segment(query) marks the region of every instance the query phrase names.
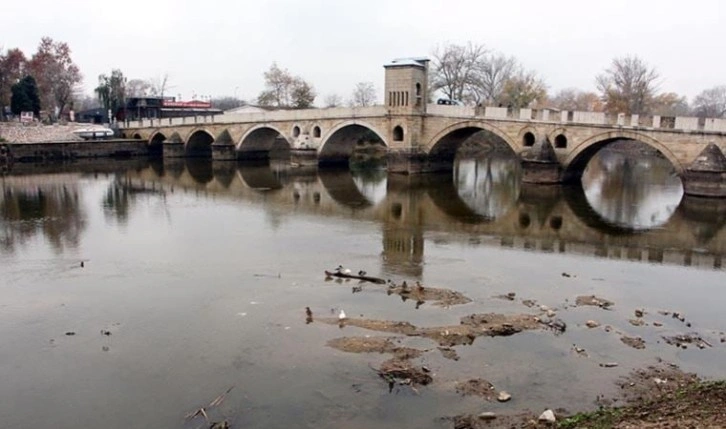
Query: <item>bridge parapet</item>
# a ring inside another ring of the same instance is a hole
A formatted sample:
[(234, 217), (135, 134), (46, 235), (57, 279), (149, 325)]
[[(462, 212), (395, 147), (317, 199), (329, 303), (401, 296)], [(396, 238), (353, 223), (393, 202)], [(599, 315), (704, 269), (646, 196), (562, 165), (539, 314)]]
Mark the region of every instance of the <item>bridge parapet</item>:
[(427, 109), (428, 115), (463, 118), (468, 117), (490, 119), (539, 122), (551, 124), (592, 125), (654, 129), (689, 132), (694, 131), (713, 133), (726, 133), (726, 118), (707, 118), (676, 116), (666, 117), (658, 115), (644, 116), (636, 114), (631, 115), (619, 114), (607, 114), (603, 112), (579, 111), (563, 111), (552, 109), (510, 108), (486, 106), (468, 106), (428, 104)]
[(229, 114), (206, 116), (171, 118), (153, 118), (136, 121), (130, 121), (124, 124), (119, 124), (121, 128), (163, 127), (209, 123), (214, 124), (255, 123), (298, 121), (311, 121), (325, 119), (345, 119), (375, 117), (382, 117), (387, 115), (388, 111), (385, 106), (369, 106), (365, 107), (347, 107), (316, 109), (284, 110), (278, 110), (262, 112)]

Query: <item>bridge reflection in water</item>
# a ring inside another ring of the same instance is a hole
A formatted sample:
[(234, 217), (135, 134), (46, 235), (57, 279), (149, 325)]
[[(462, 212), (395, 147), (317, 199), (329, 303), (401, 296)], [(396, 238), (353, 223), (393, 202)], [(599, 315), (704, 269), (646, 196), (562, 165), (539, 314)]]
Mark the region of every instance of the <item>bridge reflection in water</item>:
[(526, 249), (545, 252), (564, 252), (610, 258), (722, 269), (722, 259), (726, 249), (726, 201), (684, 197), (680, 182), (666, 162), (656, 158), (644, 163), (631, 163), (628, 156), (604, 152), (591, 164), (581, 187), (567, 187), (521, 184), (516, 159), (503, 156), (459, 161), (453, 175), (388, 175), (383, 171), (318, 170), (314, 167), (293, 168), (283, 163), (253, 165), (170, 159), (119, 175), (113, 186), (158, 192), (186, 190), (200, 194), (261, 205), (278, 217), (283, 213), (303, 213), (377, 222), (381, 224), (383, 239), (382, 261), (390, 271), (413, 276), (421, 275), (426, 240), (443, 240)]

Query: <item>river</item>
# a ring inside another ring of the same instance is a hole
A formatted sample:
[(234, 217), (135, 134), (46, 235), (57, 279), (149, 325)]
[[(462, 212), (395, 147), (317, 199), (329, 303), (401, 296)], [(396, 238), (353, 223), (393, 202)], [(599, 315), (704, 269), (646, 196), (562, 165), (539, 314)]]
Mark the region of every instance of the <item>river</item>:
[[(278, 163), (257, 166), (182, 160), (97, 162), (42, 166), (17, 165), (0, 182), (0, 427), (208, 428), (202, 416), (184, 418), (203, 406), (211, 421), (228, 421), (233, 428), (287, 428), (454, 427), (443, 417), (486, 411), (506, 412), (561, 407), (571, 411), (594, 408), (597, 394), (615, 395), (615, 379), (660, 358), (706, 377), (726, 378), (725, 315), (726, 202), (685, 197), (679, 179), (665, 159), (604, 150), (590, 162), (580, 187), (522, 185), (517, 160), (499, 155), (458, 161), (452, 175), (390, 176), (383, 170), (321, 170)], [(327, 346), (329, 339), (383, 334), (358, 327), (306, 321), (306, 306), (316, 318), (337, 318), (341, 309), (351, 318), (406, 321), (418, 326), (458, 325), (460, 317), (475, 313), (540, 313), (539, 304), (555, 310), (568, 329), (558, 336), (549, 329), (526, 331), (508, 337), (478, 338), (473, 344), (455, 347), (459, 360), (445, 359), (432, 341), (422, 337), (402, 338), (402, 344), (423, 350), (422, 361), (435, 381), (414, 390), (402, 385), (390, 390), (372, 369), (390, 356), (377, 353), (346, 353)], [(418, 305), (386, 292), (386, 285), (326, 279), (324, 272), (340, 265), (371, 276), (457, 290), (473, 301), (459, 306)], [(514, 396), (507, 404), (456, 394), (455, 382), (480, 377)], [(682, 348), (666, 344), (663, 336), (696, 332), (711, 346)], [(611, 310), (574, 306), (576, 296), (593, 294), (615, 302)], [(619, 340), (623, 334), (643, 338), (646, 349), (632, 349)], [(645, 309), (644, 326), (630, 324), (635, 309)], [(588, 329), (584, 323), (591, 318), (612, 329)], [(680, 312), (684, 322), (658, 311)], [(522, 299), (537, 301), (533, 309), (523, 305)], [(208, 405), (230, 388), (220, 404)], [(574, 345), (587, 351), (587, 357), (572, 351)], [(618, 362), (616, 368), (602, 368), (602, 362)], [(497, 298), (513, 292), (515, 300)]]

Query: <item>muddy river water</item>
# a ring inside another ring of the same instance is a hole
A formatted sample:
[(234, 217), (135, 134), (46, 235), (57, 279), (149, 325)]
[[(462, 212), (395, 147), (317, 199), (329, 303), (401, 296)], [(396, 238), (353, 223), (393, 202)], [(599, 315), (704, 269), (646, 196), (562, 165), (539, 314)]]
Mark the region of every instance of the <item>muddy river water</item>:
[[(16, 167), (0, 181), (0, 427), (208, 428), (201, 407), (211, 422), (227, 421), (232, 428), (399, 428), (454, 427), (448, 416), (489, 411), (503, 414), (556, 407), (572, 411), (595, 409), (598, 395), (614, 396), (618, 377), (662, 359), (705, 377), (726, 378), (726, 270), (726, 202), (684, 198), (680, 181), (663, 159), (604, 151), (590, 163), (580, 188), (521, 185), (516, 160), (498, 156), (459, 160), (453, 174), (421, 177), (389, 176), (383, 170), (320, 170), (277, 164), (255, 166), (178, 160), (152, 163), (145, 161)], [(547, 325), (508, 336), (478, 337), (469, 344), (451, 346), (458, 360), (446, 356), (432, 338), (376, 331), (360, 326), (355, 320), (404, 321), (421, 328), (459, 325), (461, 317), (482, 313), (527, 314), (566, 325), (564, 332)], [(349, 353), (326, 345), (337, 338), (395, 336), (399, 345), (422, 350), (415, 363), (425, 366), (433, 381), (417, 388), (397, 381), (391, 388), (375, 369), (391, 356), (379, 353)], [(327, 278), (323, 272), (341, 266), (383, 279), (457, 291), (472, 301), (450, 306), (404, 299), (385, 285)], [(507, 403), (457, 393), (457, 383), (480, 378), (513, 395)], [(594, 295), (615, 303), (611, 306), (576, 306), (577, 297)], [(701, 341), (670, 344), (664, 338), (687, 334)], [(351, 324), (324, 323), (344, 310)], [(645, 348), (634, 348), (622, 338), (640, 338)]]

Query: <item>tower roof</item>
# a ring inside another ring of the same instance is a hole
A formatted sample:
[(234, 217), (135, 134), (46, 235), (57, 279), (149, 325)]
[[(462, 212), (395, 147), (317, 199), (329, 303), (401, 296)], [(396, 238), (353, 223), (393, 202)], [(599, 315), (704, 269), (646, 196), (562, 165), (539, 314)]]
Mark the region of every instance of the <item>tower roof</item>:
[(424, 68), (426, 67), (426, 63), (430, 61), (427, 57), (410, 57), (408, 58), (397, 58), (388, 63), (384, 65), (385, 68), (394, 67), (419, 67)]

